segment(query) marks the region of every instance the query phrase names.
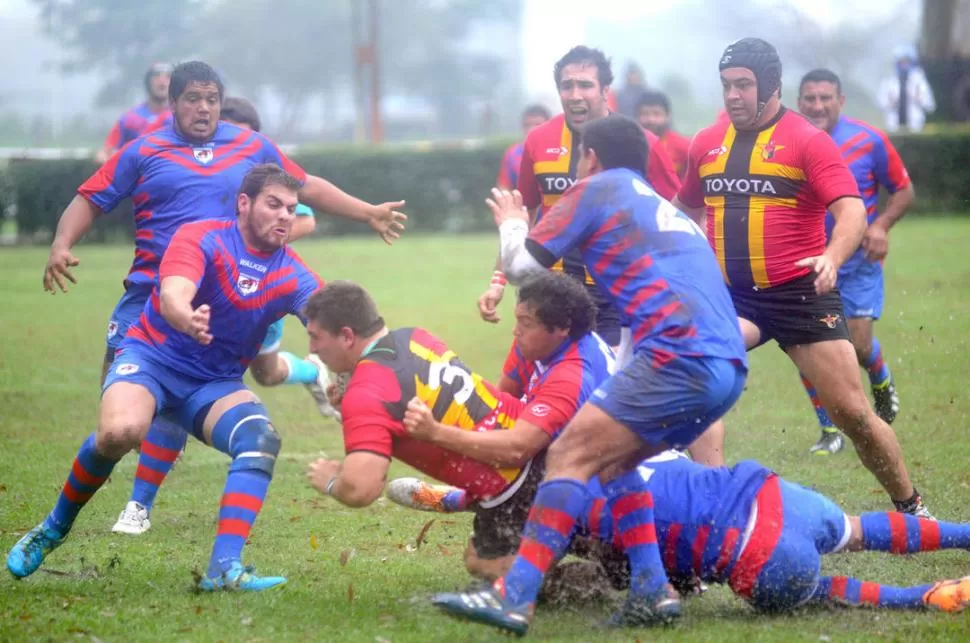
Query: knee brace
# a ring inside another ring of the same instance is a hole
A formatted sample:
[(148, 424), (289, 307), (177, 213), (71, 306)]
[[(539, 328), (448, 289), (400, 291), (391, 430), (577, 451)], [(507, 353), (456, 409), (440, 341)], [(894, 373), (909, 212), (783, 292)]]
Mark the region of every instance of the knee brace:
[(257, 470), (272, 476), (276, 460), (281, 448), (281, 439), (269, 419), (265, 408), (261, 403), (246, 402), (229, 409), (220, 417), (212, 431), (212, 443), (214, 447), (233, 458), (229, 471)]

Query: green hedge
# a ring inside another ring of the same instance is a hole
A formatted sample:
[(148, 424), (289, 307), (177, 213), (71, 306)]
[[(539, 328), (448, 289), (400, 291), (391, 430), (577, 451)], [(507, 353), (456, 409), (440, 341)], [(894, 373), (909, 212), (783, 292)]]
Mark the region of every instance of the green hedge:
[[(496, 141), (482, 145), (462, 144), (426, 146), (391, 146), (379, 149), (339, 148), (306, 149), (293, 156), (307, 171), (327, 178), (345, 190), (372, 202), (399, 199), (407, 200), (406, 210), (410, 217), (409, 230), (424, 232), (462, 232), (491, 230), (492, 222), (483, 201), (494, 181), (503, 151), (509, 141)], [(970, 133), (959, 132), (897, 136), (894, 141), (913, 179), (918, 195), (915, 213), (970, 213), (970, 182), (966, 177), (970, 164)], [(62, 211), (75, 193), (76, 187), (95, 171), (94, 162), (71, 160), (21, 160), (10, 162), (0, 182), (8, 185), (7, 196), (17, 204), (18, 235), (25, 239), (48, 239)], [(124, 203), (112, 213), (100, 219), (88, 239), (100, 242), (120, 235), (131, 236), (132, 222), (130, 204)], [(338, 235), (365, 232), (368, 228), (331, 217), (319, 217), (319, 234)]]

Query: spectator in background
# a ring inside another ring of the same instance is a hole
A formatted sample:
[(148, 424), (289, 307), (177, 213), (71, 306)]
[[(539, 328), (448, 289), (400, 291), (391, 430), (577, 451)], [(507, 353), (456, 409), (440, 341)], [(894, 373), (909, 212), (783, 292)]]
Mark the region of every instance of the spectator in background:
[(885, 115), (886, 129), (891, 132), (902, 130), (917, 132), (922, 131), (926, 118), (926, 114), (935, 111), (936, 105), (932, 90), (920, 65), (915, 47), (908, 45), (900, 45), (894, 52), (896, 74), (883, 80), (879, 88), (877, 100)]
[(641, 97), (647, 89), (647, 85), (644, 78), (642, 70), (636, 63), (630, 62), (626, 68), (624, 85), (618, 91), (616, 97), (616, 104), (614, 111), (632, 118), (636, 119), (637, 115), (637, 106)]
[(502, 189), (512, 190), (517, 186), (519, 170), (523, 153), (524, 138), (536, 127), (543, 124), (551, 118), (551, 113), (544, 105), (534, 104), (527, 107), (522, 113), (521, 122), (523, 140), (509, 146), (504, 152), (496, 181), (496, 186)]
[(167, 63), (155, 63), (147, 71), (144, 78), (144, 83), (147, 94), (146, 101), (124, 112), (112, 128), (101, 149), (96, 153), (95, 160), (102, 164), (124, 145), (145, 133), (157, 122), (161, 122), (169, 113), (168, 90), (173, 66)]
[(645, 90), (636, 106), (636, 119), (642, 127), (656, 134), (660, 143), (664, 148), (670, 158), (679, 177), (683, 180), (686, 172), (688, 150), (690, 143), (690, 139), (674, 131), (671, 127), (671, 111), (669, 98), (662, 92), (651, 90)]

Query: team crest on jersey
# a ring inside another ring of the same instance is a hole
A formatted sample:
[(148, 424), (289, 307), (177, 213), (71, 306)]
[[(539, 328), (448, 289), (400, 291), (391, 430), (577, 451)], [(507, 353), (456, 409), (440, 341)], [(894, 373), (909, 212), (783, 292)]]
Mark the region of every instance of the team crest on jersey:
[(824, 324), (831, 329), (835, 329), (841, 317), (838, 315), (827, 314), (825, 317), (819, 319), (820, 322)]
[(776, 145), (773, 140), (769, 140), (768, 144), (765, 144), (762, 150), (761, 156), (764, 161), (770, 160), (774, 157), (775, 153), (785, 148), (785, 146), (781, 145)]
[(728, 152), (728, 149), (723, 145), (716, 148), (710, 150), (706, 153), (702, 159), (706, 159), (709, 157), (716, 158)]
[(549, 405), (543, 403), (539, 403), (532, 406), (530, 410), (533, 416), (541, 418), (549, 415), (552, 409)]
[(140, 369), (139, 365), (130, 363), (124, 363), (116, 366), (115, 370), (116, 374), (123, 376), (130, 375), (136, 373)]
[(256, 291), (259, 287), (261, 280), (257, 278), (242, 274), (240, 274), (237, 280), (237, 288), (242, 295), (249, 295)]
[(559, 156), (564, 156), (569, 153), (569, 149), (564, 146), (559, 147), (555, 147), (547, 148), (546, 154), (555, 154)]
[(107, 330), (107, 339), (111, 339), (117, 334), (118, 330), (118, 323), (114, 320), (108, 321)]
[(206, 147), (201, 148), (193, 148), (193, 155), (196, 160), (204, 165), (209, 163), (213, 158), (213, 149)]

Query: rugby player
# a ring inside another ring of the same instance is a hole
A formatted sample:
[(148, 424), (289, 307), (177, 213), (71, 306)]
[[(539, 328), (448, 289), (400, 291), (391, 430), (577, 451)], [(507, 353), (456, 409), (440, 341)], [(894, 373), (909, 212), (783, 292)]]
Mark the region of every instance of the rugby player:
[(147, 70), (144, 79), (144, 84), (147, 95), (146, 101), (124, 112), (112, 128), (106, 140), (95, 156), (96, 163), (102, 164), (127, 143), (139, 137), (152, 127), (169, 116), (168, 92), (173, 66), (166, 63), (156, 63)]
[[(781, 61), (773, 46), (758, 38), (744, 38), (727, 47), (719, 64), (724, 101), (730, 120), (704, 129), (691, 142), (688, 175), (674, 205), (704, 225), (738, 315), (748, 350), (774, 339), (814, 387), (833, 422), (854, 442), (859, 457), (888, 493), (898, 511), (923, 516), (930, 516), (906, 469), (901, 449), (892, 428), (872, 410), (861, 385), (836, 282), (839, 269), (856, 252), (865, 233), (866, 212), (856, 182), (831, 137), (780, 103)], [(826, 245), (825, 209), (835, 222)]]
[(604, 342), (591, 332), (596, 312), (583, 287), (565, 275), (545, 274), (523, 285), (519, 295), (513, 359), (529, 370), (518, 369), (522, 382), (504, 381), (505, 390), (500, 390), (469, 370), (443, 342), (421, 328), (387, 329), (368, 293), (356, 283), (333, 281), (312, 298), (306, 310), (311, 349), (334, 372), (352, 372), (341, 400), (346, 457), (343, 461), (320, 459), (311, 464), (306, 476), (314, 488), (351, 507), (365, 507), (380, 497), (392, 457), (462, 491), (461, 507), (452, 504), (447, 494), (432, 500), (442, 511), (471, 507), (475, 513), (474, 532), (466, 552), (466, 564), (471, 574), (515, 553), (521, 529), (543, 471), (543, 453), (580, 405), (608, 375), (613, 357)]
[(748, 367), (738, 322), (715, 258), (697, 225), (654, 192), (643, 178), (648, 146), (643, 129), (633, 120), (619, 115), (586, 123), (581, 133), (576, 185), (530, 230), (520, 194), (495, 190), (489, 203), (500, 230), (502, 264), (514, 282), (532, 272), (545, 270), (572, 249), (582, 248), (582, 259), (598, 285), (629, 321), (634, 349), (632, 359), (593, 393), (548, 450), (546, 475), (536, 494), (517, 557), (507, 574), (492, 586), (479, 591), (435, 596), (434, 602), (451, 613), (523, 635), (528, 629), (543, 576), (564, 554), (588, 500), (587, 483), (594, 474), (602, 476), (609, 510), (619, 522), (618, 533), (631, 564), (631, 590), (613, 622), (618, 625), (645, 625), (674, 619), (680, 615), (679, 599), (668, 595), (667, 584), (653, 523), (653, 499), (635, 469), (641, 460), (668, 448), (685, 448), (736, 402), (743, 388)]
[[(503, 154), (498, 175), (496, 179), (496, 186), (505, 189), (514, 189), (517, 185), (524, 145), (524, 140), (509, 146)], [(523, 137), (527, 137), (531, 131), (551, 118), (550, 112), (544, 105), (535, 104), (526, 107), (521, 116), (521, 125)]]
[(687, 154), (691, 139), (682, 135), (672, 129), (671, 120), (671, 108), (669, 99), (666, 94), (653, 90), (646, 90), (639, 99), (636, 106), (637, 119), (640, 125), (657, 136), (659, 144), (663, 147), (669, 157), (678, 176), (682, 181), (686, 173), (687, 163)]
[[(873, 395), (875, 411), (887, 424), (892, 424), (899, 410), (899, 400), (894, 380), (873, 330), (874, 322), (881, 316), (884, 302), (883, 262), (889, 250), (889, 231), (906, 213), (914, 201), (915, 195), (907, 170), (890, 140), (883, 132), (866, 123), (841, 115), (845, 101), (839, 77), (829, 69), (815, 69), (801, 79), (798, 101), (799, 111), (833, 138), (856, 181), (866, 207), (867, 225), (861, 246), (839, 267), (837, 283), (850, 338), (859, 364), (867, 373)], [(811, 384), (803, 379), (817, 412), (823, 435), (810, 451), (821, 454), (839, 452), (843, 445), (842, 437), (827, 414)], [(882, 213), (877, 210), (880, 185), (889, 195)], [(831, 216), (826, 216), (826, 230), (830, 235), (835, 222)]]
[(82, 445), (54, 509), (46, 519), (15, 544), (7, 558), (8, 569), (17, 579), (28, 576), (38, 569), (47, 555), (65, 541), (80, 511), (105, 482), (119, 459), (140, 444), (156, 414), (169, 414), (198, 439), (233, 457), (219, 511), (219, 522), (207, 572), (198, 585), (199, 590), (263, 590), (285, 583), (285, 577), (261, 577), (241, 562), (242, 549), (265, 498), (282, 443), (264, 407), (243, 382), (243, 375), (271, 324), (284, 314), (300, 315), (310, 297), (323, 283), (286, 244), (303, 181), (275, 164), (261, 164), (246, 171), (237, 200), (238, 220), (223, 218), (190, 222), (178, 228), (159, 265), (160, 280), (123, 342), (104, 384), (98, 429)]

